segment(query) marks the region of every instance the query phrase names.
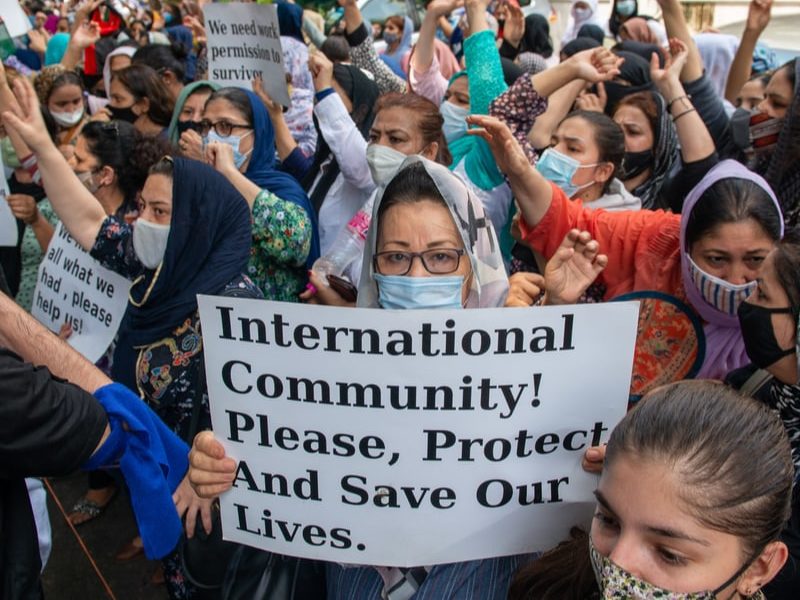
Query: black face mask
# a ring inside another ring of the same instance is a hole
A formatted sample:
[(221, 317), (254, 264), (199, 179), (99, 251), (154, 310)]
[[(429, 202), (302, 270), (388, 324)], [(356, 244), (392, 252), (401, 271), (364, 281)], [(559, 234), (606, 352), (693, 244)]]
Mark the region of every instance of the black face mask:
[(784, 357), (795, 353), (795, 347), (785, 350), (780, 347), (776, 339), (771, 318), (772, 314), (792, 314), (792, 308), (765, 308), (745, 301), (741, 303), (738, 312), (739, 321), (746, 352), (753, 364), (760, 368), (765, 369)]
[(625, 181), (639, 175), (649, 168), (653, 166), (655, 158), (652, 149), (639, 152), (625, 152), (620, 174), (620, 180)]
[(107, 109), (108, 108), (111, 114), (113, 120), (124, 121), (132, 124), (140, 117), (134, 113), (132, 109), (132, 106), (120, 108), (121, 107), (115, 107), (108, 105)]
[(178, 121), (176, 126), (178, 131), (179, 135), (187, 131), (191, 130), (200, 133), (201, 123), (189, 120), (191, 121)]

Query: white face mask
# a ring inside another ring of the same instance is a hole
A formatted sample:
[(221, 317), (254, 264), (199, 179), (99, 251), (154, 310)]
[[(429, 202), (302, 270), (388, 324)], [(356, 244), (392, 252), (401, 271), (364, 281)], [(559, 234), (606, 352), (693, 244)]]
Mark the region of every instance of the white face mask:
[(78, 110), (71, 112), (51, 112), (51, 115), (58, 125), (65, 127), (71, 127), (80, 122), (84, 115), (84, 108), (81, 106)]
[(89, 170), (75, 173), (78, 178), (90, 192), (94, 195), (100, 187), (94, 180), (94, 171)]
[(134, 225), (133, 232), (133, 245), (135, 254), (141, 263), (148, 269), (155, 269), (162, 261), (166, 250), (170, 229), (170, 225), (163, 225), (150, 222), (139, 217)]
[(466, 135), (467, 129), (466, 117), (471, 113), (468, 108), (458, 106), (451, 102), (444, 100), (440, 106), (440, 112), (444, 120), (443, 127), (444, 136), (448, 143), (452, 142)]
[(369, 167), (373, 180), (376, 185), (384, 185), (389, 182), (407, 156), (400, 152), (389, 147), (375, 143), (370, 143), (367, 148), (366, 154)]

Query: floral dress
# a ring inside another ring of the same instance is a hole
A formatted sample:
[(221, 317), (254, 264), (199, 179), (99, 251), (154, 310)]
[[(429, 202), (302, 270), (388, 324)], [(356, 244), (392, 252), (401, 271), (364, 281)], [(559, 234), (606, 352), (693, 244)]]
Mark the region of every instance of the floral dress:
[(310, 251), (313, 232), (312, 222), (304, 209), (298, 205), (281, 199), (267, 190), (262, 190), (255, 199), (252, 211), (252, 230), (253, 242), (247, 273), (266, 298), (272, 300), (297, 302), (299, 293), (303, 291), (307, 278), (306, 260)]

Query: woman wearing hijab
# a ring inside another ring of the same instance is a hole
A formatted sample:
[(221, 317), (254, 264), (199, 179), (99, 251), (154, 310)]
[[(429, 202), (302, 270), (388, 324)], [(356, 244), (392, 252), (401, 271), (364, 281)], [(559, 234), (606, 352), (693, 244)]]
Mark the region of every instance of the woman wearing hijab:
[(386, 49), (380, 56), (383, 61), (401, 78), (405, 78), (405, 74), (401, 67), (402, 60), (411, 48), (411, 43), (414, 30), (413, 21), (407, 16), (400, 16), (396, 15), (388, 18), (385, 23), (382, 36), (387, 45)]
[(584, 25), (579, 29), (577, 37), (579, 38), (583, 37), (587, 37), (595, 40), (602, 46), (605, 40), (605, 31), (598, 25), (589, 23)]
[(649, 27), (646, 19), (639, 17), (635, 17), (627, 20), (621, 25), (619, 32), (619, 38), (623, 41), (635, 41), (643, 43), (658, 45), (659, 41), (658, 37), (653, 33)]
[[(138, 392), (168, 426), (184, 440), (191, 440), (196, 432), (210, 427), (197, 300), (197, 294), (217, 294), (259, 297), (258, 291), (244, 274), (251, 244), (250, 214), (247, 205), (231, 185), (208, 166), (195, 161), (165, 158), (152, 167), (140, 196), (140, 216), (132, 226), (108, 214), (77, 177), (47, 136), (34, 93), (28, 82), (19, 82), (15, 89), (21, 108), (3, 114), (6, 126), (14, 129), (37, 155), (43, 183), (53, 207), (74, 239), (103, 265), (132, 280), (127, 317), (130, 327), (119, 335), (114, 367), (124, 375), (116, 379)], [(171, 597), (181, 597), (187, 593), (179, 573), (175, 556), (164, 563)], [(198, 509), (206, 515), (209, 508), (195, 497), (180, 501), (180, 517), (188, 508), (187, 523), (193, 527)]]
[(184, 86), (176, 101), (172, 116), (167, 131), (167, 136), (171, 144), (179, 147), (183, 156), (197, 160), (204, 160), (203, 140), (200, 134), (201, 124), (205, 103), (213, 92), (221, 88), (218, 84), (204, 80), (200, 80)]
[(570, 15), (565, 32), (562, 38), (562, 45), (563, 45), (577, 38), (579, 30), (586, 24), (591, 24), (603, 27), (598, 14), (598, 0), (572, 0), (570, 11)]
[(548, 60), (553, 54), (553, 47), (550, 32), (549, 22), (544, 16), (534, 13), (527, 16), (524, 21), (524, 31), (518, 43), (507, 35), (503, 39), (500, 49), (500, 56), (515, 60), (520, 53), (534, 53)]
[(272, 124), (264, 104), (253, 92), (235, 88), (222, 88), (211, 95), (205, 105), (201, 130), (204, 140), (207, 161), (226, 177), (246, 200), (252, 211), (253, 238), (250, 263), (247, 272), (267, 298), (288, 301), (295, 300), (306, 284), (307, 270), (319, 255), (319, 242), (315, 213), (304, 191), (293, 177), (275, 168), (275, 138)]
[(686, 300), (705, 322), (706, 352), (698, 378), (721, 378), (730, 371), (746, 364), (746, 355), (737, 317), (738, 306), (755, 287), (761, 263), (783, 233), (783, 219), (777, 199), (766, 181), (737, 162), (729, 160), (717, 164), (688, 195), (682, 215), (657, 211), (594, 211), (570, 200), (559, 187), (549, 182), (532, 166), (506, 126), (496, 118), (476, 117), (472, 122), (485, 128), (495, 157), (507, 176), (521, 210), (520, 229), (522, 240), (547, 260), (554, 255), (565, 234), (573, 228), (587, 229), (608, 253), (609, 263), (597, 281), (605, 287), (604, 300), (632, 291), (661, 291)]

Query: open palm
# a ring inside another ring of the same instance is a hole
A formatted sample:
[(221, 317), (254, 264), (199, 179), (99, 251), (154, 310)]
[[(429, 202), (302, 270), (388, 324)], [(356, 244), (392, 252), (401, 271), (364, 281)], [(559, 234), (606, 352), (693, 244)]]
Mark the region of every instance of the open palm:
[(586, 290), (595, 280), (608, 264), (607, 256), (599, 254), (599, 243), (592, 239), (590, 232), (571, 230), (565, 237), (560, 247), (549, 261), (545, 269), (545, 288), (548, 304), (574, 304)]

